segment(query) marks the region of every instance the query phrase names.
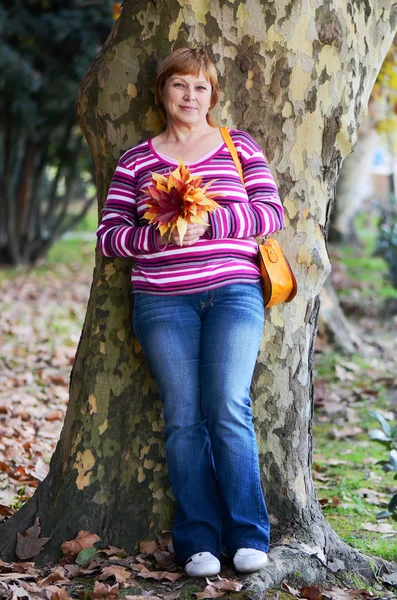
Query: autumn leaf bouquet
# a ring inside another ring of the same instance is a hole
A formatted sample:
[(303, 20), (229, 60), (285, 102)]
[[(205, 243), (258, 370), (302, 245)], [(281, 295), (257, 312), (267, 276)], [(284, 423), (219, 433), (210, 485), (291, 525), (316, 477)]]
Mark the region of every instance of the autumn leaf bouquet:
[(207, 212), (211, 212), (220, 206), (212, 199), (216, 196), (221, 196), (219, 192), (215, 193), (207, 191), (214, 181), (208, 183), (201, 187), (202, 178), (193, 176), (180, 158), (178, 168), (166, 175), (152, 173), (151, 185), (142, 191), (149, 197), (146, 201), (148, 208), (143, 217), (151, 223), (156, 224), (161, 236), (168, 235), (169, 240), (173, 230), (177, 228), (181, 246), (189, 224), (206, 224), (203, 220), (203, 215)]

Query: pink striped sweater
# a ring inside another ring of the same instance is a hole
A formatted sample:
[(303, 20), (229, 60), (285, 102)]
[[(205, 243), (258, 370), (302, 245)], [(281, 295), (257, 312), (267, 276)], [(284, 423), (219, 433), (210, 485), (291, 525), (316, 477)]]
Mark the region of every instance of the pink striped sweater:
[(229, 151), (224, 143), (197, 161), (186, 164), (193, 175), (202, 177), (202, 184), (215, 179), (209, 191), (219, 191), (225, 195), (214, 198), (222, 206), (209, 215), (211, 227), (209, 232), (191, 247), (181, 247), (171, 244), (160, 249), (157, 242), (157, 229), (142, 218), (147, 208), (143, 191), (148, 185), (153, 171), (166, 174), (177, 166), (178, 161), (158, 154), (149, 139), (124, 153), (121, 157), (114, 173), (97, 233), (99, 250), (103, 256), (134, 257), (131, 276), (133, 292), (165, 295), (194, 293), (234, 283), (252, 283), (261, 280), (257, 260), (257, 244), (253, 236), (269, 234), (283, 228), (283, 210), (276, 186), (261, 149), (251, 136), (242, 131), (230, 130), (231, 135), (236, 147), (242, 166), (245, 183), (243, 187)]

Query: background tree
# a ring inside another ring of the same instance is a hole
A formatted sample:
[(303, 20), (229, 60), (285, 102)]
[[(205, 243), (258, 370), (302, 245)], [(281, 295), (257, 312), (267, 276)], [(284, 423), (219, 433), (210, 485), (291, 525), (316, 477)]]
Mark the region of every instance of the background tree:
[[(106, 38), (113, 24), (111, 0), (101, 0), (95, 3), (55, 0), (32, 0), (28, 3), (14, 0), (5, 7), (0, 7), (0, 210), (0, 264), (30, 264), (46, 253), (53, 242), (64, 232), (84, 216), (95, 197), (92, 191), (87, 191), (87, 182), (91, 181), (92, 168), (89, 153), (76, 121), (75, 112), (75, 99), (80, 81)], [(84, 200), (72, 208), (71, 201), (77, 198)]]
[[(396, 200), (389, 202), (389, 195), (394, 189), (394, 177), (392, 173), (390, 177), (378, 175), (374, 180), (373, 167), (376, 149), (381, 145), (386, 149), (391, 162), (390, 167), (392, 171), (395, 158), (397, 122), (397, 43), (394, 39), (380, 70), (370, 96), (367, 116), (361, 123), (353, 153), (344, 158), (335, 191), (335, 202), (331, 217), (328, 238), (332, 243), (359, 243), (355, 226), (355, 219), (359, 213), (369, 209), (380, 212), (381, 224), (376, 249), (378, 255), (383, 257), (388, 264), (392, 282), (396, 281), (397, 265), (397, 209)], [(361, 342), (346, 316), (333, 287), (331, 279), (327, 278), (321, 294), (320, 327), (331, 341), (347, 355), (359, 351)]]
[[(287, 228), (279, 236), (298, 277), (298, 295), (293, 303), (270, 310), (252, 387), (263, 479), (273, 530), (273, 543), (270, 568), (256, 579), (258, 585), (273, 585), (299, 569), (307, 582), (323, 577), (329, 567), (373, 574), (367, 559), (341, 542), (325, 519), (316, 499), (311, 476), (313, 387), (312, 376), (313, 349), (319, 308), (319, 294), (330, 269), (324, 234), (328, 224), (335, 183), (342, 158), (353, 149), (360, 116), (396, 29), (397, 9), (388, 0), (361, 3), (331, 0), (321, 7), (317, 2), (262, 3), (258, 0), (200, 3), (190, 1), (149, 4), (143, 0), (127, 0), (115, 29), (80, 86), (79, 117), (96, 165), (99, 207), (103, 205), (113, 169), (122, 150), (159, 131), (161, 125), (154, 106), (153, 87), (157, 63), (174, 48), (199, 43), (209, 51), (219, 69), (224, 98), (216, 114), (221, 123), (247, 130), (262, 144), (280, 188), (286, 210)], [(132, 551), (138, 542), (170, 526), (173, 504), (165, 467), (160, 400), (144, 356), (132, 332), (128, 261), (98, 258), (86, 318), (72, 374), (69, 405), (61, 438), (51, 462), (49, 474), (28, 503), (0, 528), (0, 556), (7, 561), (14, 556), (16, 533), (30, 527), (37, 516), (41, 519), (43, 537), (52, 536), (37, 559), (42, 562), (58, 558), (60, 543), (74, 536), (80, 528), (96, 532), (102, 540)]]
[(332, 216), (329, 239), (334, 242), (352, 243), (358, 241), (354, 221), (358, 213), (365, 208), (363, 203), (372, 201), (383, 204), (387, 203), (388, 195), (394, 192), (394, 176), (390, 175), (390, 183), (373, 180), (373, 167), (376, 149), (382, 144), (390, 160), (390, 168), (393, 172), (393, 164), (395, 160), (397, 141), (397, 40), (394, 39), (380, 70), (371, 94), (368, 110), (368, 115), (360, 127), (358, 139), (353, 153), (344, 160), (336, 188), (336, 203)]

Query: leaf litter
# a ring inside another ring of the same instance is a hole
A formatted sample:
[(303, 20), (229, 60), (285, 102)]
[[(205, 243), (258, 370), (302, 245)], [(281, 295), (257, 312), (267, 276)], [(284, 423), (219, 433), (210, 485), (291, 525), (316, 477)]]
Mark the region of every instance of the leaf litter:
[(69, 395), (68, 389), (70, 372), (81, 330), (92, 277), (91, 268), (78, 268), (72, 265), (59, 265), (48, 269), (45, 277), (34, 271), (13, 275), (0, 281), (1, 304), (0, 317), (0, 330), (2, 338), (2, 348), (0, 362), (0, 517), (7, 518), (33, 494), (38, 485), (48, 473), (50, 460), (61, 431)]
[[(30, 497), (48, 472), (49, 462), (60, 433), (68, 399), (69, 376), (81, 330), (92, 277), (91, 267), (87, 269), (61, 265), (44, 278), (31, 271), (0, 282), (1, 297), (0, 328), (4, 339), (3, 352), (0, 358), (0, 518), (9, 518), (16, 508)], [(31, 562), (6, 563), (0, 560), (0, 585), (5, 591), (5, 598), (28, 598), (56, 600), (67, 600), (80, 596), (84, 587), (80, 578), (95, 578), (94, 587), (85, 598), (125, 598), (131, 600), (142, 598), (149, 600), (177, 600), (183, 574), (175, 559), (169, 534), (162, 539), (142, 541), (138, 556), (127, 556), (125, 550), (112, 546), (102, 549), (95, 548), (96, 533), (80, 532), (75, 539), (65, 543), (63, 564), (39, 569)], [(321, 418), (333, 419), (335, 439), (354, 438), (363, 431), (352, 420), (356, 402), (368, 399), (376, 402), (379, 392), (371, 383), (382, 384), (397, 389), (397, 378), (389, 374), (381, 362), (365, 373), (355, 363), (341, 360), (337, 370), (338, 382), (330, 384), (325, 378), (316, 380), (316, 405), (322, 412)], [(197, 598), (218, 597), (243, 587), (242, 582), (219, 578), (217, 582), (208, 580), (203, 592), (196, 592)], [(47, 538), (40, 538), (39, 522), (21, 535), (27, 554), (41, 551)], [(364, 590), (350, 590), (334, 587), (321, 592), (323, 598), (331, 600), (347, 600), (363, 594)], [(155, 583), (153, 590), (141, 589), (139, 594), (125, 594), (126, 586), (137, 583), (139, 577)], [(347, 461), (318, 457), (314, 468), (337, 466)], [(91, 548), (95, 553), (85, 568), (75, 562), (80, 553)], [(293, 595), (315, 599), (318, 587), (295, 590)], [(331, 478), (316, 469), (313, 474), (319, 483), (326, 482)], [(385, 584), (395, 584), (395, 574), (384, 576)], [(328, 351), (327, 342), (319, 340), (323, 353)], [(340, 501), (336, 497), (330, 502), (336, 505)]]

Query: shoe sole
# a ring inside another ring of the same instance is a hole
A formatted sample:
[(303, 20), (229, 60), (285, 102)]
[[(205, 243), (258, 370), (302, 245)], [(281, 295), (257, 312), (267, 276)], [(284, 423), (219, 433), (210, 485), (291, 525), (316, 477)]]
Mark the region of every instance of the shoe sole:
[(268, 563), (268, 560), (261, 565), (250, 568), (242, 569), (238, 568), (234, 565), (235, 570), (240, 573), (252, 573), (260, 570), (266, 567)]
[(214, 576), (220, 573), (220, 570), (211, 570), (213, 571), (208, 571), (196, 574), (185, 572), (186, 575), (190, 577), (207, 577)]

